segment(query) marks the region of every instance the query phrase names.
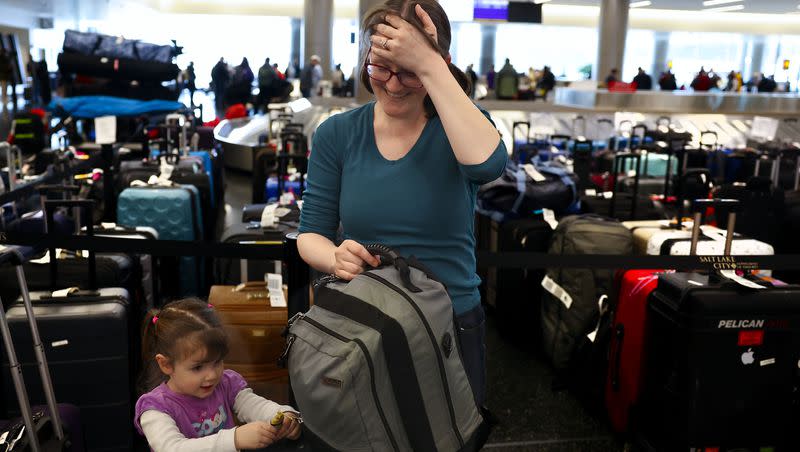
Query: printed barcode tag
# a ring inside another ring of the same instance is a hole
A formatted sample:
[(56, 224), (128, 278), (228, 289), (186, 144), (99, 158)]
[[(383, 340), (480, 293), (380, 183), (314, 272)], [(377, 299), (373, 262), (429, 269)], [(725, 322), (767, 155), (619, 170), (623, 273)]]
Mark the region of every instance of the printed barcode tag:
[(283, 294), (283, 290), (274, 290), (270, 289), (269, 293), (270, 307), (287, 307), (287, 304)]
[(544, 221), (548, 223), (551, 228), (551, 229), (555, 230), (556, 229), (558, 225), (558, 221), (556, 219), (554, 211), (550, 209), (543, 209), (542, 212)]
[(61, 340), (59, 341), (55, 341), (51, 343), (51, 346), (54, 348), (68, 345), (70, 341), (66, 340)]
[(282, 277), (280, 274), (272, 273), (266, 273), (266, 279), (267, 287), (269, 291), (282, 291)]
[(545, 276), (541, 283), (542, 287), (558, 299), (564, 304), (567, 309), (569, 309), (573, 301), (571, 296), (559, 285), (554, 281), (547, 276)]
[(532, 178), (536, 182), (541, 182), (546, 181), (546, 178), (539, 172), (536, 169), (533, 164), (524, 164), (523, 168), (527, 175)]
[(760, 366), (765, 366), (773, 364), (775, 364), (776, 361), (775, 358), (771, 358), (769, 359), (761, 360), (760, 362)]

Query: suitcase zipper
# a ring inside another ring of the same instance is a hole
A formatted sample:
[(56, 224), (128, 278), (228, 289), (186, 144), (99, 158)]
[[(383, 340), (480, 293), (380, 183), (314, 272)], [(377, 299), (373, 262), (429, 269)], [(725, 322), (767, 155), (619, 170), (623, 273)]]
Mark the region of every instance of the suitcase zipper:
[[(369, 370), (371, 388), (374, 402), (375, 402), (378, 412), (387, 434), (395, 451), (399, 451), (399, 447), (390, 428), (378, 396), (375, 378), (374, 364), (368, 352), (365, 344), (359, 339), (349, 339), (324, 326), (320, 323), (312, 319), (307, 317), (303, 313), (299, 313), (292, 317), (292, 323), (297, 320), (302, 320), (331, 337), (343, 342), (353, 342), (359, 347), (366, 360)], [(296, 334), (290, 334), (287, 342), (287, 346), (281, 358), (288, 357), (289, 350), (296, 339)]]
[(436, 355), (443, 388), (447, 402), (452, 428), (459, 442), (459, 448), (463, 448), (464, 441), (456, 422), (454, 409), (447, 379), (444, 363), (438, 343), (429, 324), (421, 310), (403, 290), (381, 277), (371, 272), (364, 272), (363, 275), (381, 283), (401, 295), (415, 311), (418, 315), (426, 330)]

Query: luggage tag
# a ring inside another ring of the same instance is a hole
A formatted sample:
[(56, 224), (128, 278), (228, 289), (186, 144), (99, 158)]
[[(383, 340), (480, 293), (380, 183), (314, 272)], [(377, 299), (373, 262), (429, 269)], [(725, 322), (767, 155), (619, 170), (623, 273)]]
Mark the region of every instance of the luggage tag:
[(287, 307), (287, 303), (283, 293), (282, 275), (274, 273), (267, 273), (265, 276), (265, 280), (269, 294), (270, 307)]
[(278, 221), (278, 219), (275, 214), (278, 206), (277, 204), (269, 204), (263, 209), (260, 221), (261, 228), (274, 228)]
[(536, 182), (542, 182), (546, 181), (545, 176), (538, 172), (533, 164), (524, 164), (522, 167), (528, 176), (532, 178)]
[(542, 213), (544, 221), (548, 223), (552, 230), (556, 229), (558, 225), (558, 221), (556, 219), (554, 210), (549, 209), (542, 209)]
[(569, 309), (573, 301), (572, 297), (557, 283), (547, 276), (545, 276), (541, 283), (542, 287), (558, 299), (564, 304), (567, 309)]

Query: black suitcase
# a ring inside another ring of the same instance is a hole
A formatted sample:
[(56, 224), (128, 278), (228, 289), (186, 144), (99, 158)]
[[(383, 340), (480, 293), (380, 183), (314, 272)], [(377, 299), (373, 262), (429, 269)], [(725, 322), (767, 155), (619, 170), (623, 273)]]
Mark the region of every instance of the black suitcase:
[(618, 175), (626, 166), (626, 160), (634, 160), (635, 168), (640, 168), (641, 156), (637, 153), (622, 152), (615, 155), (612, 174), (613, 180), (613, 189), (609, 196), (604, 193), (584, 193), (581, 197), (581, 211), (585, 213), (604, 215), (626, 221), (641, 220), (652, 220), (665, 219), (667, 216), (663, 206), (659, 203), (654, 201), (647, 195), (639, 194), (639, 170), (635, 173), (632, 192), (621, 192)]
[(0, 256), (0, 265), (10, 263), (15, 267), (17, 277), (23, 297), (25, 315), (29, 328), (40, 380), (47, 402), (46, 406), (31, 406), (26, 385), (14, 343), (14, 338), (11, 333), (4, 308), (0, 305), (0, 331), (10, 369), (12, 369), (11, 377), (21, 419), (6, 422), (0, 421), (0, 446), (5, 450), (36, 450), (81, 452), (85, 451), (80, 412), (74, 405), (57, 404), (51, 376), (34, 312), (26, 285), (26, 277), (20, 265), (30, 256), (32, 249), (25, 247), (11, 247), (3, 250)]
[[(216, 285), (237, 285), (242, 282), (255, 281), (264, 281), (264, 273), (280, 273), (281, 265), (279, 261), (267, 260), (255, 260), (219, 258), (214, 260), (214, 280)], [(235, 224), (227, 228), (220, 239), (221, 243), (282, 244), (285, 236), (289, 232), (296, 231), (296, 227), (280, 224), (270, 228), (262, 228), (259, 222), (248, 222), (250, 223)]]
[[(639, 415), (640, 444), (649, 450), (759, 450), (794, 451), (800, 449), (798, 391), (798, 350), (800, 346), (800, 286), (778, 285), (757, 281), (762, 290), (746, 287), (718, 273), (677, 273), (660, 274), (657, 288), (651, 295), (648, 307), (650, 319), (645, 379)], [(696, 200), (693, 209), (696, 213), (710, 206), (737, 203), (731, 200)], [(699, 236), (700, 214), (695, 213), (694, 244)], [(727, 268), (737, 259), (724, 256), (716, 258)]]
[[(139, 357), (134, 326), (139, 321), (130, 316), (130, 302), (127, 290), (120, 288), (94, 288), (95, 275), (94, 255), (89, 253), (89, 290), (81, 290), (66, 296), (53, 296), (52, 292), (32, 292), (33, 311), (39, 325), (42, 341), (45, 345), (55, 390), (59, 400), (79, 406), (84, 426), (87, 450), (120, 451), (130, 450), (133, 439), (133, 426), (131, 422), (133, 389), (132, 380)], [(19, 343), (32, 343), (25, 310), (19, 302), (8, 310), (7, 316), (12, 336)], [(31, 382), (37, 370), (37, 361), (32, 349), (21, 348), (18, 352), (23, 374)], [(48, 215), (55, 206), (82, 207), (87, 217), (91, 216), (91, 201), (47, 201)], [(8, 362), (4, 360), (2, 373), (4, 400), (13, 400)], [(44, 403), (42, 387), (30, 385), (29, 394), (32, 403)], [(51, 259), (51, 265), (57, 273), (57, 262)]]
[[(542, 291), (541, 282), (545, 274), (545, 269), (491, 268), (486, 270), (485, 301), (495, 315), (498, 331), (504, 336), (521, 345), (528, 346), (538, 345), (538, 335), (530, 333), (530, 325), (540, 325), (540, 319)], [(534, 252), (547, 253), (553, 231), (550, 225), (540, 216), (498, 223), (492, 220), (489, 227), (489, 252)]]

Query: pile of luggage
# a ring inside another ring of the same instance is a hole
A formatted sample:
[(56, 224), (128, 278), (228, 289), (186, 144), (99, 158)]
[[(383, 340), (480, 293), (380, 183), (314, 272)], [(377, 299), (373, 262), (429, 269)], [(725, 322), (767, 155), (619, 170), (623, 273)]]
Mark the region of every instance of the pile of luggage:
[(179, 93), (177, 90), (162, 86), (162, 82), (176, 79), (180, 70), (173, 62), (173, 58), (181, 53), (181, 48), (175, 45), (158, 45), (101, 34), (66, 30), (63, 51), (58, 56), (59, 71), (65, 79), (65, 97), (96, 95), (101, 95), (149, 100), (155, 99), (176, 100)]
[[(501, 253), (526, 251), (563, 255), (716, 255), (722, 270), (706, 272), (678, 272), (667, 269), (636, 270), (588, 269), (482, 269), (482, 298), (495, 317), (501, 335), (542, 353), (555, 369), (558, 382), (606, 411), (615, 431), (647, 450), (737, 448), (791, 450), (798, 445), (792, 426), (800, 420), (797, 398), (797, 346), (800, 315), (800, 279), (796, 272), (738, 269), (735, 263), (747, 255), (796, 254), (800, 249), (797, 201), (800, 196), (800, 148), (790, 142), (763, 144), (757, 149), (728, 149), (716, 144), (716, 133), (706, 132), (700, 141), (663, 123), (656, 135), (640, 123), (606, 141), (605, 149), (582, 137), (536, 137), (517, 139), (505, 175), (479, 189), (476, 225), (478, 249)], [(531, 334), (531, 326), (537, 326), (539, 334)]]

